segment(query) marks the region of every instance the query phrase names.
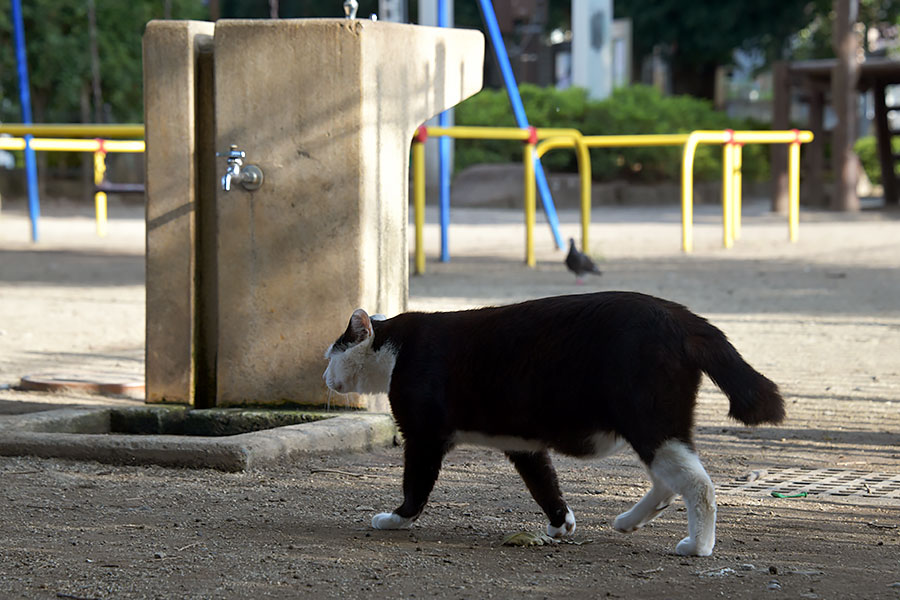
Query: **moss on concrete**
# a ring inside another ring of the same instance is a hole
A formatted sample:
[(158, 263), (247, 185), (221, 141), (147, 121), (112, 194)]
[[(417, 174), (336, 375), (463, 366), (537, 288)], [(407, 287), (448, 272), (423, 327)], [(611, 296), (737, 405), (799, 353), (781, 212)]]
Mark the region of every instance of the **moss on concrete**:
[(290, 425), (306, 423), (329, 418), (337, 414), (304, 410), (282, 410), (237, 408), (221, 409), (202, 409), (190, 410), (184, 406), (153, 406), (148, 407), (121, 409), (112, 409), (110, 417), (110, 433), (205, 436), (223, 436), (234, 435)]

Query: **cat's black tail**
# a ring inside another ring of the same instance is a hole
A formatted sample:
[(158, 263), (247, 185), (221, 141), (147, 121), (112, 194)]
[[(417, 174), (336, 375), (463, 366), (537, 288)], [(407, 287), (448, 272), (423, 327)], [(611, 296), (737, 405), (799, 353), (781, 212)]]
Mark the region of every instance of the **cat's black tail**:
[(776, 384), (757, 371), (745, 361), (721, 331), (703, 318), (692, 315), (696, 320), (692, 320), (685, 343), (685, 348), (689, 358), (703, 370), (726, 395), (730, 402), (729, 416), (749, 425), (765, 423), (779, 424), (785, 417), (784, 402)]

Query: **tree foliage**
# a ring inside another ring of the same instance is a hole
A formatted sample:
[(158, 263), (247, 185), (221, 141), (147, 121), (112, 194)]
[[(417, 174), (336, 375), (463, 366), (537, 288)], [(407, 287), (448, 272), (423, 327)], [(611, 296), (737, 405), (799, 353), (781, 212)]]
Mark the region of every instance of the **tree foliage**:
[(792, 36), (812, 22), (818, 14), (828, 14), (832, 0), (754, 0), (750, 2), (723, 2), (719, 0), (696, 0), (692, 2), (677, 0), (631, 0), (615, 3), (616, 16), (631, 18), (633, 28), (633, 55), (637, 65), (657, 47), (665, 48), (672, 70), (674, 93), (688, 93), (701, 97), (711, 98), (714, 84), (713, 74), (716, 66), (732, 64), (734, 50), (740, 48), (761, 49), (770, 60), (782, 56)]
[[(763, 49), (768, 59), (830, 57), (830, 13), (832, 0), (754, 0), (750, 2), (722, 2), (715, 0), (630, 0), (615, 2), (616, 16), (632, 18), (635, 64), (659, 46), (667, 51), (675, 82), (674, 92), (711, 98), (715, 66), (730, 65), (735, 48)], [(87, 0), (26, 0), (23, 4), (33, 110), (37, 122), (81, 122), (84, 114), (93, 115)], [(98, 39), (103, 105), (101, 113), (112, 122), (136, 122), (142, 120), (141, 38), (146, 22), (154, 18), (207, 19), (209, 14), (204, 0), (96, 0)], [(8, 10), (0, 13), (0, 121), (21, 121), (12, 27)], [(279, 17), (336, 17), (342, 15), (341, 0), (278, 0)], [(860, 0), (860, 19), (868, 27), (897, 23), (900, 12), (900, 0)], [(267, 18), (270, 14), (270, 0), (218, 0), (222, 17)], [(457, 26), (483, 28), (477, 2), (456, 0), (454, 16)], [(568, 27), (571, 0), (549, 0), (547, 29)], [(360, 15), (365, 18), (377, 8), (377, 0), (360, 0)], [(409, 16), (414, 22), (417, 17), (417, 0), (409, 0)]]
[[(792, 42), (787, 58), (801, 60), (831, 58), (835, 56), (832, 39), (833, 33), (833, 16), (829, 10), (816, 15), (810, 23), (798, 32)], [(896, 38), (900, 13), (900, 0), (859, 0), (858, 22), (862, 24), (864, 32), (864, 39), (868, 39), (869, 30), (877, 30), (880, 38)], [(864, 44), (866, 55), (873, 52), (880, 53), (884, 50), (871, 48)]]
[[(29, 0), (22, 3), (33, 112), (35, 122), (81, 122), (83, 112), (92, 116), (90, 42), (86, 0)], [(110, 122), (139, 122), (143, 121), (141, 38), (146, 24), (150, 19), (163, 18), (168, 4), (171, 18), (203, 19), (208, 16), (202, 0), (132, 0), (124, 1), (96, 0), (97, 41), (99, 53), (103, 104), (102, 112)], [(18, 85), (11, 16), (7, 10), (0, 13), (0, 91), (0, 121), (19, 122), (22, 117), (18, 99)]]

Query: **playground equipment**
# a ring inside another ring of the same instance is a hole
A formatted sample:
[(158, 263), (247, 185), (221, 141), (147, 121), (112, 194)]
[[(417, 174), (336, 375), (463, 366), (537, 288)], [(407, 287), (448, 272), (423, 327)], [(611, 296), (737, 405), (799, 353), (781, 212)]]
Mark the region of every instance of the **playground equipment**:
[[(32, 124), (32, 118), (30, 92), (25, 44), (25, 34), (21, 4), (20, 0), (12, 0), (11, 4), (15, 43), (17, 74), (21, 109), (24, 124), (28, 125)], [(37, 224), (39, 217), (39, 204), (37, 170), (34, 151), (29, 144), (30, 136), (26, 134), (24, 150), (29, 201), (29, 211), (32, 227), (32, 240), (36, 242), (38, 238), (38, 231)]]
[[(415, 274), (422, 274), (425, 270), (424, 248), (421, 240), (424, 221), (424, 200), (425, 196), (424, 173), (424, 143), (428, 136), (450, 137), (460, 139), (487, 139), (518, 140), (525, 143), (523, 151), (523, 164), (532, 181), (537, 181), (537, 167), (540, 156), (534, 151), (538, 140), (554, 137), (564, 138), (570, 146), (576, 147), (579, 171), (582, 175), (582, 207), (587, 206), (589, 214), (590, 175), (590, 162), (587, 148), (581, 141), (582, 135), (578, 130), (558, 128), (467, 127), (463, 126), (449, 127), (430, 127), (420, 126), (413, 141), (414, 200), (416, 235), (415, 262)], [(526, 199), (526, 247), (532, 249), (527, 258), (528, 266), (535, 266), (533, 247), (533, 232), (536, 212), (527, 208), (535, 204)], [(583, 212), (582, 240), (587, 240), (589, 220), (589, 215)], [(449, 225), (449, 210), (448, 217), (441, 219), (442, 240), (448, 239), (445, 230)], [(555, 237), (558, 236), (558, 227), (552, 229)], [(445, 250), (442, 243), (442, 257)]]
[[(485, 41), (481, 32), (349, 19), (293, 19), (289, 20), (150, 21), (144, 35), (144, 83), (146, 128), (147, 266), (147, 401), (193, 404), (198, 407), (279, 403), (327, 404), (328, 393), (322, 381), (322, 353), (335, 336), (333, 327), (359, 306), (390, 315), (406, 310), (408, 290), (407, 244), (409, 144), (418, 124), (480, 90)], [(246, 189), (240, 174), (253, 164), (265, 175), (259, 189)], [(233, 152), (243, 152), (238, 170), (232, 160), (228, 187), (222, 185)], [(354, 398), (350, 405), (366, 407), (366, 399)]]
[[(143, 193), (144, 189), (143, 184), (111, 184), (106, 179), (106, 153), (144, 153), (145, 143), (139, 140), (132, 141), (97, 139), (86, 140), (45, 138), (32, 138), (29, 145), (25, 138), (0, 137), (0, 150), (23, 150), (28, 147), (35, 151), (61, 151), (90, 152), (94, 153), (95, 215), (98, 236), (103, 237), (107, 232), (107, 193)], [(56, 125), (46, 126), (4, 125), (0, 127), (0, 134), (14, 131), (33, 134), (39, 131), (55, 133), (69, 132), (94, 133), (101, 131), (114, 131), (143, 134), (143, 126), (94, 126)], [(37, 227), (37, 221), (33, 215), (32, 222), (35, 231)]]
[[(415, 254), (415, 274), (425, 273), (425, 257), (423, 240), (425, 183), (424, 176), (424, 143), (429, 135), (467, 139), (496, 139), (519, 140), (524, 142), (523, 164), (525, 172), (526, 265), (535, 266), (534, 243), (535, 204), (534, 167), (526, 162), (540, 159), (549, 150), (575, 148), (577, 152), (581, 192), (581, 248), (589, 248), (591, 170), (588, 152), (589, 148), (612, 147), (684, 146), (682, 200), (682, 250), (692, 252), (693, 160), (696, 147), (701, 143), (723, 143), (723, 199), (731, 199), (723, 202), (723, 246), (729, 249), (741, 234), (741, 147), (747, 143), (788, 144), (789, 201), (788, 206), (789, 240), (796, 242), (799, 234), (799, 145), (814, 140), (810, 131), (700, 131), (689, 134), (609, 135), (583, 136), (578, 130), (553, 128), (453, 127), (445, 128), (420, 126), (413, 141)], [(104, 180), (106, 152), (144, 152), (144, 142), (95, 139), (87, 140), (34, 138), (30, 147), (38, 151), (86, 151), (95, 153), (95, 203), (98, 235), (106, 235), (106, 193), (135, 193), (145, 191), (141, 184), (113, 184)], [(143, 125), (80, 125), (58, 124), (38, 125), (0, 124), (0, 133), (25, 134), (90, 135), (100, 133), (108, 136), (141, 137), (144, 133)], [(24, 150), (24, 138), (0, 138), (0, 150)], [(449, 226), (441, 220), (441, 228)]]
[(740, 203), (739, 182), (740, 145), (749, 143), (766, 144), (789, 144), (788, 176), (789, 180), (788, 235), (790, 243), (798, 240), (799, 212), (799, 198), (800, 144), (813, 141), (813, 132), (794, 130), (786, 131), (693, 131), (684, 145), (682, 168), (682, 250), (688, 254), (693, 248), (693, 160), (697, 145), (702, 143), (723, 144), (723, 247), (731, 248), (735, 238), (735, 231), (740, 232)]
[[(790, 201), (788, 211), (789, 240), (794, 243), (798, 238), (799, 200), (799, 144), (812, 142), (813, 134), (809, 131), (790, 130), (786, 131), (697, 131), (687, 134), (598, 135), (585, 136), (575, 129), (529, 129), (482, 127), (462, 127), (446, 128), (420, 127), (413, 145), (414, 181), (418, 181), (417, 169), (424, 171), (424, 141), (430, 134), (472, 139), (508, 139), (528, 141), (542, 139), (538, 145), (526, 144), (524, 163), (524, 200), (526, 232), (526, 264), (532, 267), (536, 265), (534, 251), (535, 177), (531, 166), (527, 164), (530, 155), (540, 158), (548, 151), (561, 148), (575, 148), (577, 152), (581, 191), (582, 248), (589, 249), (590, 201), (591, 173), (588, 148), (604, 147), (683, 146), (682, 173), (682, 249), (687, 254), (693, 250), (693, 161), (697, 146), (702, 143), (723, 144), (723, 246), (729, 249), (740, 236), (741, 220), (741, 147), (746, 143), (789, 144), (789, 163)], [(421, 231), (424, 224), (425, 187), (423, 173), (420, 185), (414, 185), (415, 232), (415, 273), (422, 274), (425, 270), (425, 257)]]
[(29, 135), (40, 137), (73, 138), (128, 138), (143, 139), (145, 127), (141, 124), (22, 124), (0, 123), (0, 134), (7, 134), (18, 137)]

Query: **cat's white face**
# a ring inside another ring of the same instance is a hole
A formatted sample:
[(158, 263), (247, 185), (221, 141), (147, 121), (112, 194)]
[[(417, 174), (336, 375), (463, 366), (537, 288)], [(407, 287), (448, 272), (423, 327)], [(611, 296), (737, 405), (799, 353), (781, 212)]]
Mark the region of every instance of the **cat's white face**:
[(374, 331), (369, 317), (364, 310), (358, 309), (352, 315), (347, 329), (343, 335), (326, 350), (325, 357), (329, 362), (323, 377), (328, 388), (336, 392), (344, 394), (353, 392), (362, 394), (387, 393), (395, 360), (395, 353), (390, 345), (383, 345), (377, 352), (373, 349)]
[(364, 393), (360, 384), (360, 375), (365, 369), (365, 364), (371, 360), (371, 337), (367, 340), (347, 348), (337, 348), (333, 343), (326, 352), (325, 357), (330, 361), (323, 375), (326, 385), (332, 390), (339, 393)]

